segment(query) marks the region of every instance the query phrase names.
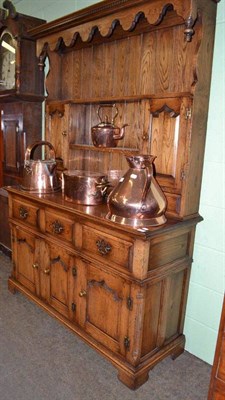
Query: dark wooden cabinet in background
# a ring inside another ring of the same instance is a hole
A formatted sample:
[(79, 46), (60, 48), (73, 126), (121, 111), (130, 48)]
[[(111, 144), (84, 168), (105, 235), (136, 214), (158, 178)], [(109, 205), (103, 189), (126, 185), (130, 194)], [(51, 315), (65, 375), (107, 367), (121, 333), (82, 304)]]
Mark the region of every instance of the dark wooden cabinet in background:
[[(44, 23), (45, 21), (37, 18), (19, 14), (10, 3), (6, 1), (2, 6), (6, 8), (1, 9), (0, 32), (1, 41), (0, 42), (1, 49), (0, 72), (1, 76), (0, 87), (0, 113), (1, 123), (0, 146), (1, 151), (0, 158), (0, 187), (20, 184), (22, 179), (24, 156), (26, 147), (42, 137), (42, 103), (44, 99), (43, 92), (43, 72), (40, 71), (36, 54), (36, 41), (30, 37), (27, 32), (30, 29)], [(9, 240), (9, 228), (0, 234), (0, 244), (8, 248)], [(9, 54), (14, 54), (14, 59), (7, 57), (5, 45), (5, 39), (7, 35), (11, 35), (13, 47), (9, 47)], [(0, 223), (7, 225), (7, 221), (2, 221), (3, 215), (7, 218), (7, 212), (4, 193), (4, 199), (0, 194), (0, 206), (4, 208)], [(13, 67), (12, 73), (9, 71)]]
[(208, 396), (208, 400), (225, 400), (225, 295), (222, 310), (220, 324), (217, 341), (216, 348), (213, 365), (211, 376), (210, 386)]
[[(46, 103), (46, 139), (55, 145), (57, 157), (62, 157), (66, 168), (109, 172), (113, 170), (127, 170), (126, 154), (152, 154), (157, 157), (155, 163), (156, 177), (167, 198), (167, 223), (159, 227), (148, 227), (143, 231), (115, 223), (107, 219), (107, 206), (77, 206), (65, 200), (62, 193), (41, 196), (9, 188), (9, 206), (13, 248), (13, 270), (8, 284), (12, 292), (19, 290), (58, 319), (113, 363), (119, 371), (119, 379), (130, 388), (135, 389), (147, 380), (150, 369), (169, 354), (174, 358), (183, 352), (185, 343), (183, 329), (196, 224), (202, 220), (198, 212), (206, 130), (217, 1), (209, 0), (139, 0), (105, 0), (78, 12), (30, 30), (29, 35), (36, 41), (40, 68), (44, 71), (45, 59), (49, 61), (50, 69), (46, 79), (47, 98)], [(97, 113), (99, 105), (115, 103), (118, 108), (117, 126), (128, 124), (124, 138), (116, 148), (97, 148), (92, 145), (91, 127), (99, 123)]]

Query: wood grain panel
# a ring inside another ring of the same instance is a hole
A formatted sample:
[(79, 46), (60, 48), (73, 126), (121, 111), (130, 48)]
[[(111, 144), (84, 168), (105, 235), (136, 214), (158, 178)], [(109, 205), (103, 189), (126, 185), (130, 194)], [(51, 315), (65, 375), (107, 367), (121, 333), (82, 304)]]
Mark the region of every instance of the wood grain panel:
[(92, 85), (94, 84), (93, 79), (93, 75), (92, 71), (93, 67), (92, 63), (93, 57), (93, 47), (89, 47), (87, 48), (82, 49), (82, 64), (81, 71), (82, 69), (81, 82), (81, 97), (84, 98), (88, 98), (92, 97)]
[(154, 285), (147, 285), (146, 290), (145, 307), (144, 316), (143, 333), (142, 338), (141, 357), (147, 354), (156, 348), (157, 343), (158, 325), (160, 309), (160, 295), (162, 287), (161, 281)]
[(91, 88), (93, 97), (102, 97), (103, 89), (104, 85), (107, 85), (107, 81), (103, 80), (103, 77), (105, 68), (105, 64), (106, 64), (112, 60), (106, 60), (104, 56), (104, 50), (103, 45), (98, 45), (100, 46), (94, 46), (92, 55), (91, 64), (92, 72), (91, 70), (92, 76), (92, 83)]
[(175, 273), (169, 277), (169, 296), (165, 305), (167, 309), (167, 313), (166, 317), (167, 321), (165, 335), (165, 339), (168, 339), (180, 333), (179, 331), (180, 327), (179, 325), (180, 321), (182, 301), (183, 283), (185, 278), (184, 271), (180, 271)]
[(48, 100), (62, 99), (62, 84), (61, 80), (62, 78), (61, 69), (61, 65), (62, 59), (58, 53), (48, 51), (49, 63), (49, 72), (46, 78), (46, 89), (48, 96)]
[(71, 53), (66, 53), (62, 59), (62, 98), (65, 99), (69, 99), (73, 97), (73, 74), (71, 74), (71, 69), (72, 71), (74, 70), (73, 61), (74, 60), (73, 53), (69, 52)]
[(140, 93), (146, 94), (150, 93), (154, 93), (155, 84), (156, 54), (155, 55), (156, 47), (156, 33), (154, 32), (143, 34), (142, 40), (141, 61), (139, 77), (140, 79)]
[(163, 239), (157, 240), (159, 239), (152, 239), (150, 246), (149, 267), (149, 271), (163, 265), (174, 261), (184, 257), (188, 255), (188, 247), (189, 237), (188, 232), (180, 236), (176, 236), (169, 239), (163, 241)]
[(136, 103), (128, 102), (124, 104), (123, 108), (121, 104), (121, 109), (123, 109), (120, 122), (120, 126), (121, 126), (125, 123), (129, 124), (128, 125), (125, 130), (125, 136), (123, 140), (119, 142), (119, 146), (124, 146), (122, 147), (129, 148), (138, 149), (139, 147), (139, 143), (141, 131), (140, 109), (140, 103), (138, 102)]
[(126, 95), (128, 92), (127, 80), (128, 68), (128, 61), (129, 63), (127, 56), (129, 48), (128, 44), (128, 39), (124, 39), (117, 42), (115, 52), (114, 74), (114, 82), (113, 95), (116, 96)]
[(163, 174), (168, 175), (175, 178), (176, 169), (177, 161), (178, 154), (177, 154), (179, 135), (179, 116), (173, 118), (167, 113), (163, 112), (156, 118), (152, 118), (152, 125), (151, 148), (151, 153), (157, 157), (155, 161), (156, 170), (158, 174)]
[(77, 50), (72, 53), (73, 55), (73, 69), (72, 71), (73, 81), (72, 94), (73, 92), (72, 98), (77, 99), (77, 98), (81, 98), (81, 85), (82, 65), (82, 50)]
[(127, 64), (127, 95), (135, 95), (140, 93), (140, 75), (141, 53), (141, 47), (142, 37), (140, 36), (136, 36), (128, 38), (128, 42), (127, 57), (129, 56), (129, 58)]
[(113, 93), (115, 82), (114, 64), (116, 63), (116, 58), (115, 60), (116, 54), (115, 55), (116, 50), (117, 42), (111, 42), (107, 44), (102, 45), (104, 46), (103, 51), (104, 60), (103, 62), (104, 68), (101, 69), (103, 85), (102, 88), (102, 96), (105, 97), (109, 97), (113, 95)]
[(173, 81), (172, 77), (174, 72), (173, 69), (173, 58), (174, 54), (173, 37), (173, 31), (170, 29), (161, 30), (157, 31), (156, 38), (156, 47), (155, 52), (156, 50), (155, 57), (156, 57), (155, 74), (153, 75), (155, 79), (155, 92), (158, 93), (167, 91), (171, 91), (171, 82)]

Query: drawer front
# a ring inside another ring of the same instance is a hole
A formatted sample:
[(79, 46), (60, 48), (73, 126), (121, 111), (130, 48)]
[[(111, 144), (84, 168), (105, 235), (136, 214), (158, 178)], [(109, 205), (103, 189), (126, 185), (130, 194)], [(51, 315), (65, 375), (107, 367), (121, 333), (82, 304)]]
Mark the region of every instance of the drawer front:
[(71, 243), (73, 243), (73, 237), (74, 227), (75, 223), (73, 219), (68, 216), (68, 217), (57, 212), (57, 213), (51, 210), (46, 210), (45, 213), (45, 232), (52, 235), (53, 236)]
[(99, 231), (89, 227), (83, 225), (82, 230), (82, 249), (87, 252), (92, 256), (99, 259), (102, 262), (111, 262), (127, 269), (131, 268), (132, 263), (133, 249), (133, 243), (120, 238), (115, 237), (108, 233)]
[(38, 215), (39, 217), (39, 207), (35, 205), (25, 201), (22, 201), (14, 199), (12, 205), (12, 217), (27, 225), (38, 228), (39, 226)]

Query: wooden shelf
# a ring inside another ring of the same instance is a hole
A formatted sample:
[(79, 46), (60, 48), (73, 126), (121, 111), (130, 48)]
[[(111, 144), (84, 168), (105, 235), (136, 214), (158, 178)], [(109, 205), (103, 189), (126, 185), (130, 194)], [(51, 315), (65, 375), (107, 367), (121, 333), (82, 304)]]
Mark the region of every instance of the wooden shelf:
[(108, 148), (100, 147), (96, 147), (89, 145), (80, 144), (76, 144), (70, 143), (69, 147), (72, 149), (87, 151), (105, 152), (110, 153), (121, 153), (119, 154), (129, 155), (135, 153), (139, 154), (139, 149), (133, 148), (112, 147), (111, 148), (107, 147)]
[(138, 102), (144, 100), (159, 99), (166, 98), (164, 99), (171, 98), (192, 97), (193, 95), (189, 92), (175, 92), (171, 93), (171, 92), (167, 93), (149, 94), (140, 95), (126, 96), (107, 97), (101, 98), (83, 98), (77, 99), (55, 100), (50, 100), (46, 99), (47, 106), (48, 105), (55, 106), (59, 104), (103, 104), (108, 103), (131, 102)]

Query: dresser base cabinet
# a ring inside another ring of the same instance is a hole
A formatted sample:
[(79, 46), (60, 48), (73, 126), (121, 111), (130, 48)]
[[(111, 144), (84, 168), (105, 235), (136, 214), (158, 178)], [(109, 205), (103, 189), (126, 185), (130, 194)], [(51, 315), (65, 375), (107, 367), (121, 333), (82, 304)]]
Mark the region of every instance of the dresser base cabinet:
[(144, 383), (148, 378), (149, 371), (161, 360), (170, 355), (174, 359), (183, 352), (185, 343), (183, 327), (192, 257), (195, 228), (200, 217), (182, 221), (169, 220), (164, 226), (153, 228), (143, 232), (108, 221), (105, 217), (107, 213), (106, 205), (89, 207), (77, 206), (65, 201), (62, 193), (40, 196), (10, 187), (8, 191), (9, 195), (9, 218), (11, 230), (13, 270), (9, 280), (9, 290), (13, 293), (19, 291), (28, 297), (61, 322), (108, 359), (119, 371), (118, 378), (131, 389), (135, 389)]

